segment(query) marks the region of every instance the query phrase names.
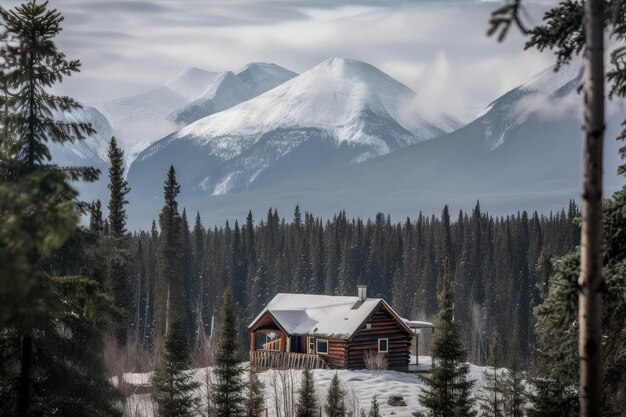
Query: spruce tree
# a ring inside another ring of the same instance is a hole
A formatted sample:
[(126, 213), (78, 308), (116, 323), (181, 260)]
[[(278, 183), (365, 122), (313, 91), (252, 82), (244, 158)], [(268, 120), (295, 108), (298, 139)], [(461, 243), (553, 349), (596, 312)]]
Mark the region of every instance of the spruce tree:
[(91, 231), (98, 232), (102, 232), (104, 227), (101, 206), (101, 201), (98, 199), (90, 205), (89, 209), (90, 217), (90, 223), (89, 227)]
[(158, 276), (156, 292), (155, 315), (157, 338), (162, 337), (166, 332), (170, 318), (176, 315), (184, 315), (184, 308), (182, 266), (182, 249), (181, 226), (182, 220), (178, 211), (178, 203), (176, 199), (180, 191), (180, 187), (176, 179), (176, 172), (173, 166), (170, 166), (164, 186), (164, 205), (159, 216), (159, 224), (161, 231), (158, 249)]
[(34, 372), (36, 376), (45, 375), (44, 379), (36, 378), (34, 385), (39, 394), (31, 415), (60, 415), (78, 417), (90, 417), (121, 416), (119, 406), (123, 399), (121, 393), (111, 384), (110, 377), (106, 373), (103, 351), (105, 330), (113, 327), (112, 322), (118, 319), (118, 313), (107, 295), (102, 290), (100, 285), (93, 280), (79, 276), (54, 277), (55, 292), (59, 298), (59, 308), (50, 323), (45, 337), (36, 338), (34, 344), (38, 362)]
[(372, 398), (369, 413), (368, 411), (367, 417), (381, 417), (380, 412), (380, 410), (376, 395), (375, 394)]
[(499, 368), (500, 360), (500, 353), (497, 335), (493, 337), (491, 345), (491, 352), (492, 360), (491, 367), (485, 370), (484, 375), (484, 383), (478, 401), (483, 415), (495, 417), (503, 417), (505, 415), (505, 399), (506, 391), (504, 379), (505, 372)]
[(238, 328), (234, 308), (235, 303), (230, 287), (224, 292), (220, 315), (220, 322), (217, 351), (215, 358), (215, 383), (213, 389), (213, 405), (217, 416), (224, 417), (240, 417), (244, 415), (243, 398), (245, 384), (243, 380), (243, 370), (241, 366), (240, 345), (238, 338)]
[(302, 374), (300, 385), (298, 392), (298, 398), (295, 415), (297, 417), (318, 417), (318, 403), (316, 391), (312, 373), (309, 369), (305, 369)]
[(505, 399), (506, 391), (504, 383), (504, 373), (502, 369), (496, 367), (485, 370), (484, 375), (484, 384), (479, 397), (480, 409), (484, 416), (501, 417), (507, 416), (509, 414), (505, 414)]
[(254, 371), (250, 370), (248, 381), (246, 385), (246, 394), (244, 402), (245, 412), (245, 417), (261, 417), (265, 409), (264, 398), (264, 386)]
[(156, 403), (159, 417), (191, 417), (196, 415), (196, 408), (200, 402), (196, 394), (199, 384), (193, 381), (192, 375), (186, 371), (189, 365), (187, 342), (182, 319), (179, 315), (172, 317), (165, 339), (164, 348), (159, 363), (153, 377), (152, 382), (154, 389), (153, 398)]
[(118, 343), (122, 345), (127, 342), (128, 318), (130, 314), (131, 302), (130, 293), (127, 287), (129, 257), (126, 224), (126, 212), (125, 207), (128, 203), (126, 196), (131, 191), (124, 176), (124, 154), (117, 144), (115, 137), (111, 137), (109, 144), (108, 155), (110, 167), (108, 188), (110, 192), (110, 197), (108, 205), (109, 215), (108, 214), (109, 235), (113, 252), (110, 256), (109, 275), (106, 283), (116, 305), (123, 314), (115, 333)]
[(2, 383), (1, 392), (4, 413), (23, 417), (30, 415), (117, 415), (114, 392), (104, 374), (101, 352), (101, 338), (107, 315), (101, 307), (105, 304), (93, 281), (81, 277), (67, 278), (54, 277), (43, 268), (46, 257), (53, 256), (72, 235), (78, 225), (79, 211), (75, 201), (77, 194), (67, 183), (67, 179), (95, 181), (100, 171), (90, 167), (60, 167), (50, 162), (51, 155), (46, 142), (64, 143), (81, 140), (95, 132), (92, 126), (84, 122), (59, 122), (54, 119), (55, 112), (70, 113), (82, 106), (70, 97), (51, 95), (48, 90), (80, 69), (79, 60), (67, 60), (65, 54), (57, 49), (53, 39), (62, 31), (63, 16), (55, 9), (48, 9), (48, 3), (31, 0), (10, 10), (0, 8), (2, 27), (0, 54), (3, 68), (0, 75), (3, 97), (3, 142), (0, 146), (0, 176), (3, 182), (0, 186), (0, 262), (2, 338), (0, 347)]
[(185, 331), (192, 342), (194, 338), (193, 335), (195, 328), (195, 319), (194, 310), (196, 306), (196, 295), (197, 291), (195, 287), (195, 283), (193, 273), (193, 260), (191, 236), (187, 219), (186, 211), (184, 208), (181, 219), (181, 239), (182, 257), (181, 261), (182, 267), (182, 275), (184, 286), (183, 291), (185, 316), (184, 314)]
[(47, 1), (39, 3), (34, 0), (30, 0), (12, 9), (0, 9), (0, 18), (3, 22), (5, 36), (9, 39), (0, 46), (0, 54), (5, 62), (6, 69), (2, 74), (2, 84), (8, 86), (7, 93), (11, 98), (8, 113), (5, 118), (8, 122), (12, 136), (7, 159), (3, 163), (3, 177), (7, 179), (16, 178), (29, 173), (46, 170), (57, 170), (72, 180), (82, 179), (86, 181), (94, 181), (98, 178), (99, 170), (89, 167), (59, 167), (50, 163), (51, 157), (47, 142), (64, 143), (82, 140), (96, 132), (89, 122), (60, 122), (53, 119), (54, 111), (71, 112), (82, 107), (77, 101), (69, 97), (52, 95), (48, 91), (51, 87), (80, 70), (81, 65), (79, 60), (67, 60), (66, 55), (57, 49), (53, 39), (62, 31), (61, 24), (65, 18), (55, 9), (49, 9)]
[(431, 353), (433, 360), (431, 375), (422, 377), (425, 386), (419, 396), (421, 404), (430, 409), (432, 416), (436, 417), (459, 416), (473, 416), (477, 413), (473, 410), (474, 401), (471, 397), (471, 390), (475, 382), (468, 379), (469, 366), (461, 361), (466, 356), (460, 340), (458, 323), (454, 318), (454, 295), (452, 285), (453, 276), (450, 272), (449, 261), (446, 259), (444, 268), (443, 287), (439, 297), (440, 306), (434, 324)]
[(515, 364), (503, 375), (504, 379), (504, 396), (505, 400), (504, 409), (504, 415), (508, 417), (524, 417), (526, 414), (527, 391), (524, 379), (524, 372), (520, 370), (518, 365)]
[(346, 393), (341, 387), (340, 381), (337, 373), (335, 373), (331, 381), (327, 395), (326, 403), (325, 408), (326, 415), (329, 417), (345, 417), (346, 413), (345, 398)]
[(126, 227), (126, 219), (127, 217), (125, 207), (128, 203), (126, 197), (130, 190), (128, 183), (124, 177), (124, 155), (123, 150), (118, 146), (116, 138), (112, 137), (109, 142), (108, 155), (110, 167), (109, 168), (109, 179), (108, 188), (110, 192), (110, 197), (108, 205), (110, 234), (115, 238), (120, 239), (124, 238), (127, 232)]

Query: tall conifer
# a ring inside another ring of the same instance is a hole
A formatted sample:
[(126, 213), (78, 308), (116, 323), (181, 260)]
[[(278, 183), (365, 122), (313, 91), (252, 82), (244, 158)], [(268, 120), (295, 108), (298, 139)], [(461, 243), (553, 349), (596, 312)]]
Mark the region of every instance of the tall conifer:
[(265, 409), (263, 388), (264, 390), (264, 384), (259, 379), (257, 375), (254, 371), (250, 370), (248, 381), (246, 385), (246, 393), (244, 402), (245, 404), (245, 417), (261, 417)]
[(166, 333), (168, 324), (171, 317), (184, 314), (184, 309), (182, 267), (181, 261), (182, 257), (181, 220), (178, 210), (178, 203), (176, 199), (180, 191), (180, 187), (176, 179), (176, 172), (173, 166), (170, 166), (164, 186), (164, 205), (159, 216), (159, 224), (161, 232), (158, 249), (158, 276), (156, 292), (155, 315), (157, 337), (161, 337)]
[(220, 322), (217, 352), (215, 358), (215, 381), (212, 400), (216, 414), (221, 417), (240, 417), (244, 415), (243, 398), (245, 385), (243, 381), (243, 368), (241, 367), (240, 346), (237, 321), (234, 308), (235, 303), (230, 287), (224, 292), (220, 315)]
[(110, 234), (114, 237), (120, 239), (126, 236), (126, 219), (127, 217), (125, 207), (128, 203), (126, 197), (130, 190), (128, 183), (124, 177), (124, 152), (118, 145), (115, 137), (111, 137), (109, 144), (108, 155), (110, 167), (109, 168), (109, 179), (108, 188), (110, 192), (110, 197), (108, 205), (109, 215), (108, 217), (109, 221)]
[(453, 276), (450, 271), (449, 261), (446, 261), (444, 268), (443, 288), (439, 297), (440, 306), (434, 325), (431, 354), (433, 358), (431, 375), (422, 377), (425, 387), (419, 395), (420, 402), (429, 409), (434, 417), (463, 416), (474, 416), (473, 403), (470, 392), (475, 382), (468, 379), (469, 366), (461, 361), (465, 358), (465, 352), (460, 339), (458, 323), (454, 320), (454, 295), (452, 285)]
[(296, 410), (295, 417), (318, 417), (319, 413), (317, 396), (314, 382), (312, 374), (309, 369), (305, 369), (302, 374), (300, 385), (298, 392), (298, 400), (296, 406)]
[(110, 197), (108, 205), (109, 212), (108, 221), (113, 253), (109, 256), (110, 262), (108, 279), (106, 283), (117, 307), (122, 311), (124, 319), (119, 322), (115, 333), (118, 343), (125, 344), (127, 339), (128, 318), (130, 314), (131, 305), (129, 288), (127, 288), (128, 270), (128, 262), (129, 258), (126, 223), (126, 212), (125, 207), (128, 203), (126, 196), (131, 191), (124, 176), (124, 155), (122, 150), (117, 144), (116, 138), (112, 137), (109, 144), (108, 154), (110, 167), (108, 188), (110, 192)]
[(174, 315), (171, 320), (165, 337), (164, 348), (162, 353), (152, 381), (154, 388), (153, 397), (156, 403), (159, 417), (192, 417), (196, 415), (196, 408), (200, 402), (196, 392), (199, 385), (193, 380), (193, 376), (186, 371), (189, 365), (187, 340), (182, 318)]
[[(29, 415), (116, 415), (111, 387), (104, 376), (101, 353), (101, 330), (105, 325), (102, 298), (93, 281), (82, 278), (54, 278), (43, 269), (44, 260), (62, 247), (77, 226), (79, 213), (74, 202), (77, 196), (67, 183), (68, 179), (97, 180), (99, 170), (89, 167), (60, 167), (50, 162), (51, 156), (47, 142), (64, 143), (81, 140), (95, 132), (92, 126), (85, 122), (59, 122), (54, 119), (55, 112), (71, 112), (82, 107), (71, 97), (51, 95), (48, 89), (81, 69), (79, 60), (70, 60), (55, 46), (54, 39), (62, 30), (63, 16), (55, 9), (48, 8), (48, 3), (31, 0), (9, 10), (0, 7), (2, 29), (0, 51), (3, 67), (0, 76), (3, 99), (3, 135), (0, 147), (0, 236), (0, 282), (9, 284), (0, 289), (2, 340), (0, 350), (3, 377), (1, 391), (3, 411), (10, 415), (25, 417)], [(79, 388), (85, 396), (73, 397)], [(13, 381), (7, 388), (5, 381)]]
[(324, 408), (327, 416), (330, 417), (345, 417), (346, 413), (345, 397), (346, 393), (342, 388), (340, 383), (339, 378), (337, 373), (335, 373), (331, 381), (327, 395), (326, 404)]

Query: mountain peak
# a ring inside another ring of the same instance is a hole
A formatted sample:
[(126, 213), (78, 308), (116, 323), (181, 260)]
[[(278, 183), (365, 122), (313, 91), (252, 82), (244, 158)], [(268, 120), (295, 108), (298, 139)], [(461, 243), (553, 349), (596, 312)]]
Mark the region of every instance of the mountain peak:
[(376, 72), (386, 75), (386, 74), (374, 66), (368, 63), (359, 60), (347, 58), (339, 57), (332, 57), (320, 63), (318, 67), (322, 68), (331, 69), (338, 71), (342, 71), (349, 70), (357, 71)]
[(258, 96), (291, 79), (297, 76), (298, 74), (272, 63), (249, 63), (236, 73), (236, 75), (250, 91), (252, 97)]
[(188, 67), (172, 79), (164, 84), (164, 86), (178, 94), (190, 100), (194, 99), (208, 87), (218, 79), (223, 73), (219, 72), (211, 72), (195, 67)]
[(385, 90), (391, 89), (393, 91), (405, 95), (411, 95), (415, 93), (405, 85), (374, 66), (365, 62), (353, 59), (338, 57), (334, 57), (326, 60), (314, 67), (302, 75), (308, 75), (314, 77), (322, 77), (332, 81), (347, 82), (351, 84), (363, 83), (379, 93), (386, 95)]
[[(252, 146), (263, 134), (295, 128), (305, 128), (332, 136), (336, 143), (347, 143), (368, 148), (368, 153), (362, 158), (368, 158), (408, 144), (431, 138), (449, 130), (447, 126), (439, 127), (438, 123), (426, 121), (416, 114), (408, 118), (403, 106), (414, 93), (409, 88), (373, 66), (357, 60), (338, 58), (332, 58), (321, 63), (306, 72), (259, 96), (219, 113), (197, 121), (174, 134), (179, 138), (189, 138), (210, 148), (213, 155), (227, 159)], [(378, 132), (384, 124), (387, 130)], [(396, 133), (390, 132), (393, 125)]]
[(581, 60), (577, 59), (571, 63), (563, 66), (557, 71), (555, 71), (555, 65), (551, 66), (537, 74), (530, 80), (526, 83), (520, 86), (520, 89), (527, 91), (532, 91), (547, 94), (552, 94), (570, 82), (578, 79), (581, 84), (582, 82), (582, 64)]
[(341, 73), (347, 70), (366, 71), (378, 71), (378, 69), (371, 65), (364, 62), (352, 59), (345, 58), (339, 57), (332, 57), (322, 62), (313, 68), (317, 68), (332, 71), (339, 73)]
[(284, 68), (274, 63), (252, 62), (251, 62), (242, 67), (237, 73), (238, 74), (250, 69), (266, 70), (269, 69), (277, 69), (289, 71)]

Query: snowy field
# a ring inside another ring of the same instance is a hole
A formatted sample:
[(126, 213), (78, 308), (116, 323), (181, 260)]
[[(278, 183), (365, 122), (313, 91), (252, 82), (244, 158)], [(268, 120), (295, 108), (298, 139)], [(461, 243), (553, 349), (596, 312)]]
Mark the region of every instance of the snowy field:
[[(318, 369), (313, 371), (316, 384), (320, 405), (323, 405), (328, 388), (333, 375), (337, 373), (347, 394), (346, 402), (349, 414), (361, 408), (368, 412), (372, 397), (376, 394), (382, 416), (410, 417), (414, 411), (426, 411), (419, 403), (418, 395), (423, 384), (415, 374), (390, 371), (381, 371), (377, 372), (366, 370), (351, 371), (347, 370), (324, 370)], [(284, 411), (298, 400), (289, 394), (297, 390), (301, 376), (301, 371), (296, 370), (282, 371), (269, 370), (259, 374), (260, 379), (265, 385), (265, 401), (269, 417), (293, 417)], [(149, 394), (135, 394), (128, 403), (128, 415), (135, 417), (153, 417), (153, 409)], [(199, 392), (200, 397), (205, 397), (207, 379), (212, 377), (211, 368), (193, 370), (195, 379), (201, 384)], [(476, 380), (475, 393), (483, 386), (483, 374), (486, 368), (470, 365), (470, 378)], [(150, 374), (126, 374), (125, 378), (127, 382), (134, 384), (149, 384)], [(407, 406), (391, 406), (386, 403), (389, 395), (402, 396)], [(419, 365), (430, 362), (430, 357), (419, 356)]]

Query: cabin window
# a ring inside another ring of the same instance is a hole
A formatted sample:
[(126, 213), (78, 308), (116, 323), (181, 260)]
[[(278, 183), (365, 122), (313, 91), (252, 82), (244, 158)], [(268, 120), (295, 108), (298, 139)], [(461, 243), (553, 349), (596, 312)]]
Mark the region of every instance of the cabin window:
[(367, 323), (366, 325), (366, 329), (369, 330), (371, 330), (372, 326), (372, 325), (371, 323)]
[(328, 340), (320, 339), (319, 338), (316, 342), (317, 353), (320, 354), (328, 354)]
[(381, 353), (387, 353), (388, 351), (388, 339), (384, 338), (386, 339), (378, 339), (378, 352)]
[(313, 337), (308, 337), (308, 353), (310, 354), (314, 354), (315, 352), (315, 338)]

